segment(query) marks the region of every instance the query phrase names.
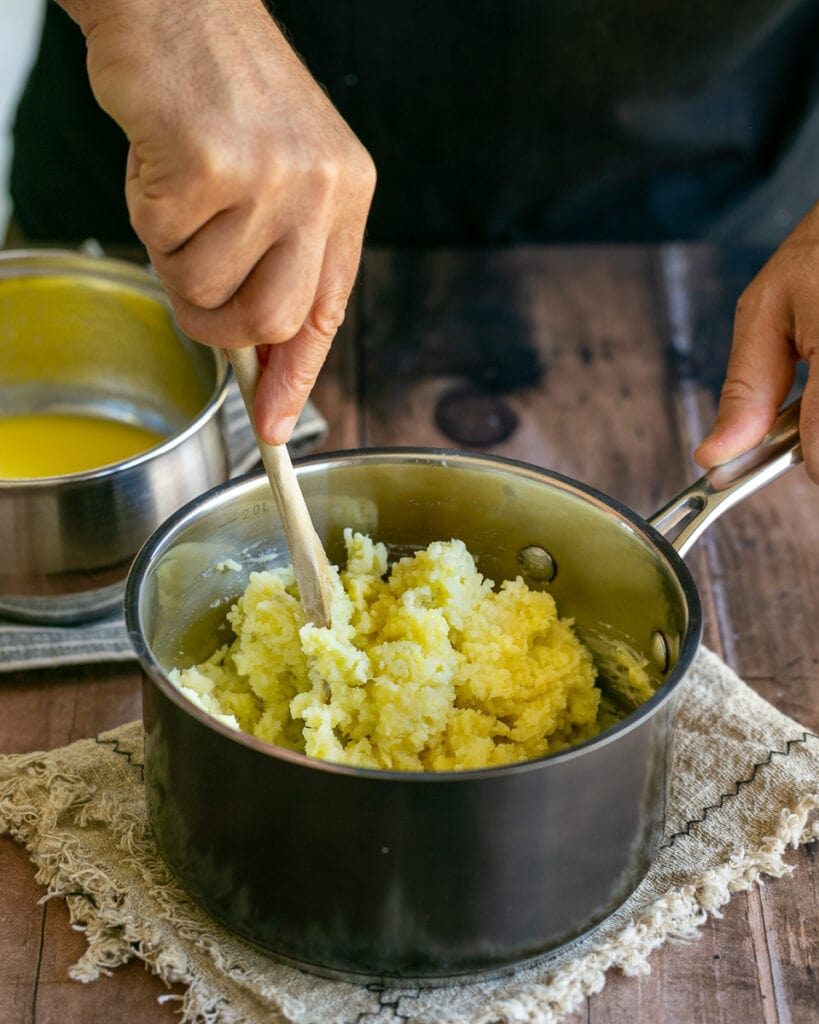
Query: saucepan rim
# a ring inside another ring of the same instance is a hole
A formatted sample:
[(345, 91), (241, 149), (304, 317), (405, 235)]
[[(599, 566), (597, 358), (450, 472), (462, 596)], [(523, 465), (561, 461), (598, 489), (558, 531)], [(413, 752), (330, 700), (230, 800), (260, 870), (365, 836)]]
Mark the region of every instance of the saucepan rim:
[(154, 562), (191, 523), (219, 507), (226, 491), (253, 490), (266, 474), (256, 470), (210, 488), (174, 513), (149, 537), (135, 557), (127, 578), (124, 602), (126, 628), (143, 670), (164, 695), (198, 722), (231, 741), (236, 742), (261, 755), (319, 771), (365, 779), (420, 784), (465, 781), (540, 770), (550, 764), (561, 764), (615, 741), (641, 724), (669, 701), (685, 678), (701, 643), (702, 615), (699, 593), (691, 573), (671, 543), (629, 507), (594, 488), (565, 475), (529, 463), (499, 456), (438, 447), (375, 447), (314, 454), (295, 461), (297, 472), (308, 474), (342, 463), (364, 465), (368, 462), (443, 462), (453, 458), (470, 466), (513, 470), (515, 474), (546, 484), (558, 483), (562, 490), (576, 494), (642, 535), (662, 558), (683, 590), (688, 616), (688, 624), (676, 663), (653, 696), (622, 720), (599, 735), (563, 751), (507, 765), (437, 772), (365, 768), (331, 762), (279, 747), (224, 724), (189, 701), (169, 679), (154, 656), (141, 627), (140, 597), (143, 583)]

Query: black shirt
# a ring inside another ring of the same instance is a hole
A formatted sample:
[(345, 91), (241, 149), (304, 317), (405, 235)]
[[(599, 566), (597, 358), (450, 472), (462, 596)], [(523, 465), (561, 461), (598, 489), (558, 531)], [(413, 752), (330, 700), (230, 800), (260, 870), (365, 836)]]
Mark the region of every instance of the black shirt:
[[(281, 0), (273, 10), (298, 52), (374, 157), (380, 177), (367, 232), (370, 241), (406, 245), (727, 238), (773, 245), (819, 197), (819, 8), (817, 0), (695, 0), (667, 5), (656, 0), (425, 0)], [(84, 42), (74, 23), (49, 2), (41, 49), (18, 108), (11, 187), (17, 220), (33, 239), (128, 241), (131, 235), (122, 191), (127, 144), (118, 128), (96, 106), (86, 79)]]

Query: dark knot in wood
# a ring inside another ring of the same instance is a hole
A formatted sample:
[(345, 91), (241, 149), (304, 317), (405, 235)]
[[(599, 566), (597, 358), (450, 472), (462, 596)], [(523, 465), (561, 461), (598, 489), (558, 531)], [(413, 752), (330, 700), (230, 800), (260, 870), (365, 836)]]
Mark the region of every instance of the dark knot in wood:
[(441, 396), (435, 408), (435, 423), (440, 431), (460, 445), (482, 448), (498, 444), (511, 436), (518, 424), (517, 415), (502, 397), (468, 384), (450, 389)]

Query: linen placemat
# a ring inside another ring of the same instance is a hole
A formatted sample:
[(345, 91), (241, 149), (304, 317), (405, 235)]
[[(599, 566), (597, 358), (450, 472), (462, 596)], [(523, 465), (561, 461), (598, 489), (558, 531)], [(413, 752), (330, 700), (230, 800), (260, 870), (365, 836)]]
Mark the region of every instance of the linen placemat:
[[(27, 626), (0, 618), (0, 673), (23, 669), (109, 661), (121, 661), (136, 658), (128, 638), (122, 613), (118, 614), (87, 624), (67, 627)], [(250, 470), (259, 459), (256, 443), (238, 387), (232, 379), (220, 416), (228, 453), (231, 478)], [(328, 431), (327, 423), (314, 405), (308, 401), (295, 427), (288, 447), (293, 457), (307, 454), (324, 440)]]
[(211, 1024), (389, 1024), (554, 1024), (604, 986), (607, 971), (615, 967), (630, 975), (649, 972), (649, 954), (670, 938), (689, 938), (738, 891), (748, 890), (764, 875), (781, 876), (792, 870), (785, 858), (787, 849), (819, 839), (819, 738), (779, 712), (752, 691), (715, 654), (703, 649), (692, 666), (678, 713), (673, 746), (668, 816), (660, 854), (640, 887), (620, 910), (576, 944), (505, 976), (481, 982), (431, 989), (362, 985), (321, 979), (275, 962), (219, 926), (179, 889), (154, 847), (146, 819), (141, 774), (143, 733), (138, 722), (52, 752), (0, 757), (0, 828), (26, 846), (50, 897), (65, 897), (75, 926), (86, 932), (88, 950), (69, 973), (74, 979), (89, 982), (130, 959), (141, 959), (168, 984), (187, 984), (185, 996), (167, 995), (161, 999), (180, 999), (181, 1022), (207, 1021)]

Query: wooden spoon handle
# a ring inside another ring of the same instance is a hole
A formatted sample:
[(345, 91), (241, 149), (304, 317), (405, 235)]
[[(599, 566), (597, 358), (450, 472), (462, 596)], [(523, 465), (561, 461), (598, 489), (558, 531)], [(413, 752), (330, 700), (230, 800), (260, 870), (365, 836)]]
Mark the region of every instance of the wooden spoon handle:
[(255, 347), (225, 350), (234, 371), (258, 445), (263, 463), (270, 482), (292, 561), (302, 603), (307, 619), (318, 627), (329, 627), (331, 622), (331, 595), (329, 562), (314, 527), (295, 473), (286, 445), (269, 445), (260, 439), (256, 430), (254, 411), (255, 394), (261, 373)]

